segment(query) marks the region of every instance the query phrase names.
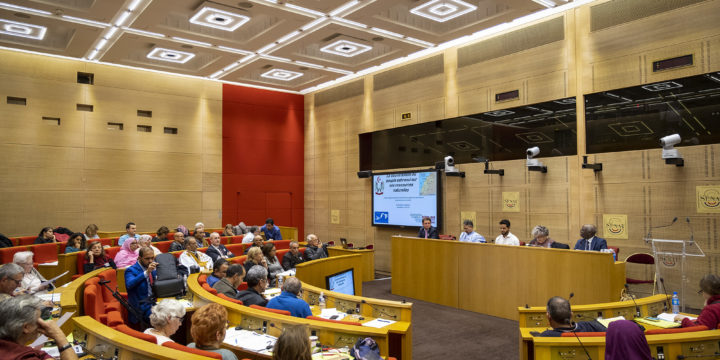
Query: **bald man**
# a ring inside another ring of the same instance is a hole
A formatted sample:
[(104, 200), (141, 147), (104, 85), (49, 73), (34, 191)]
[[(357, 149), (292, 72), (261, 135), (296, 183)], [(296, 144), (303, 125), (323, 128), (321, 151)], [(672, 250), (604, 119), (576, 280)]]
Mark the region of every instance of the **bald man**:
[(595, 236), (597, 231), (596, 226), (591, 224), (587, 224), (582, 226), (580, 234), (582, 238), (578, 240), (573, 250), (598, 251), (600, 251), (607, 248), (607, 243), (605, 239), (601, 238)]
[(169, 250), (169, 252), (182, 251), (186, 250), (185, 249), (184, 240), (184, 235), (183, 233), (178, 231), (173, 234), (173, 243), (171, 243)]

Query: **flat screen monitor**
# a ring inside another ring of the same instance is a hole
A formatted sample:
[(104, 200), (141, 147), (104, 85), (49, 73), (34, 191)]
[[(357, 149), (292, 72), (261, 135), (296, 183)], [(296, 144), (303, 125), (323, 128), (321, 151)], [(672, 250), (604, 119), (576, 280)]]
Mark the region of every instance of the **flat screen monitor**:
[(353, 269), (349, 269), (330, 275), (326, 276), (326, 288), (331, 291), (338, 292), (344, 294), (351, 295), (355, 295), (354, 278), (354, 274)]
[(373, 226), (397, 226), (422, 227), (422, 218), (426, 216), (430, 217), (433, 226), (438, 228), (441, 201), (440, 184), (441, 175), (436, 170), (416, 171), (373, 174), (372, 198)]

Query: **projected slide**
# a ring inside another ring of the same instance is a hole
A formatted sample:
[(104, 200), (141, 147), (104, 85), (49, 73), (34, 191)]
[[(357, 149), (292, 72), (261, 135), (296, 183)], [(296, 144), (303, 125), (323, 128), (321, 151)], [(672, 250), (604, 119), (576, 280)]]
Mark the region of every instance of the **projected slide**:
[(437, 226), (438, 198), (438, 174), (434, 171), (415, 172), (373, 175), (373, 225), (422, 226), (422, 216), (431, 216), (433, 226)]

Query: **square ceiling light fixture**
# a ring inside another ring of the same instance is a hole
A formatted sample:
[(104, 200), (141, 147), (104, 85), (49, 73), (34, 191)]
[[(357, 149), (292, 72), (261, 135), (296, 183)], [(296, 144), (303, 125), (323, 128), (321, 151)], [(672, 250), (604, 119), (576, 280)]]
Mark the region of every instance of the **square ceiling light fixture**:
[(235, 30), (250, 20), (250, 18), (246, 16), (203, 5), (198, 10), (190, 19), (189, 22), (197, 25), (209, 27), (227, 31), (233, 31)]
[(465, 2), (460, 0), (431, 0), (431, 1), (416, 7), (410, 10), (411, 13), (439, 22), (444, 22), (476, 10), (477, 6)]
[(4, 34), (14, 36), (22, 37), (36, 40), (40, 40), (44, 39), (47, 29), (46, 27), (37, 25), (22, 23), (4, 19), (0, 19), (0, 34)]
[(148, 53), (147, 58), (157, 60), (182, 64), (186, 63), (194, 57), (195, 57), (195, 54), (181, 51), (163, 48), (155, 47)]
[(299, 77), (303, 75), (302, 73), (281, 69), (273, 69), (262, 74), (261, 73), (261, 77), (278, 80), (285, 81), (290, 81)]
[(353, 57), (368, 51), (373, 48), (370, 46), (354, 42), (347, 40), (340, 40), (335, 42), (320, 49), (320, 51), (327, 53), (338, 55), (346, 57)]

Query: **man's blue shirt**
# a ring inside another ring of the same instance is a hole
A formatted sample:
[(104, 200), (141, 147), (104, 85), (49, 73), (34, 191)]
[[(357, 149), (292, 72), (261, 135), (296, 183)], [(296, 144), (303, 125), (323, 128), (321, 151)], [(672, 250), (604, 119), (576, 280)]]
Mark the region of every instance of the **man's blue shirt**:
[(280, 295), (271, 299), (266, 306), (267, 308), (281, 310), (286, 310), (290, 312), (292, 316), (303, 318), (305, 318), (312, 315), (309, 305), (304, 300), (300, 299), (293, 293), (283, 291)]

